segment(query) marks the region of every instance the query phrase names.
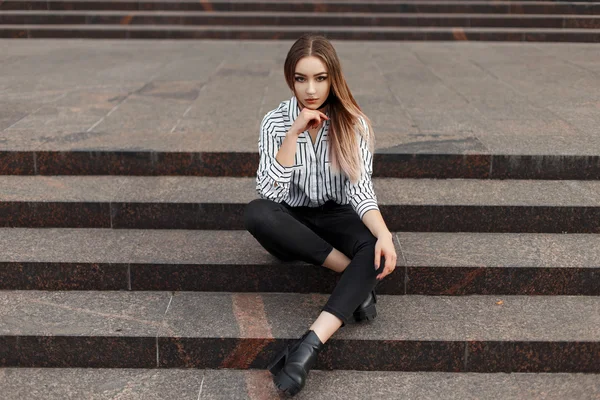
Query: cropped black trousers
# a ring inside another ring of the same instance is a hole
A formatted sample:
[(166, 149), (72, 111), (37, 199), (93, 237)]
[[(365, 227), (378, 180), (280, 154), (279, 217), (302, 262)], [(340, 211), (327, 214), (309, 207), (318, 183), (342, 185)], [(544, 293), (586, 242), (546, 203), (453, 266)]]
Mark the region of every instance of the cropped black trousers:
[(322, 311), (327, 311), (342, 320), (342, 327), (348, 322), (356, 309), (379, 283), (375, 276), (383, 271), (383, 261), (377, 271), (374, 264), (376, 239), (349, 204), (344, 206), (330, 201), (319, 207), (295, 207), (265, 199), (255, 199), (246, 206), (244, 217), (245, 227), (268, 252), (283, 261), (301, 260), (321, 267), (326, 258), (334, 248), (346, 255), (352, 261), (344, 271)]

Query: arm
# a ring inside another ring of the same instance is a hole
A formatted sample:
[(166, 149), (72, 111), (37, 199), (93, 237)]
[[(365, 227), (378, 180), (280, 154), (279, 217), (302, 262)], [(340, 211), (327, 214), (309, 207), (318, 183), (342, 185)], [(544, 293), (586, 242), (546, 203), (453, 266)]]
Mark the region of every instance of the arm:
[(287, 135), (280, 148), (277, 141), (274, 127), (271, 118), (272, 114), (268, 113), (261, 122), (259, 143), (258, 143), (260, 159), (256, 180), (256, 189), (261, 198), (272, 200), (281, 203), (289, 198), (290, 183), (292, 174), (294, 157), (296, 149), (296, 140), (293, 135)]
[[(346, 192), (350, 199), (350, 203), (362, 220), (365, 225), (378, 240), (375, 247), (375, 257), (374, 264), (377, 271), (380, 266), (380, 260), (383, 255), (384, 259), (384, 268), (382, 272), (377, 275), (377, 279), (381, 280), (395, 269), (397, 258), (395, 248), (393, 241), (393, 236), (387, 227), (383, 219), (377, 204), (377, 198), (374, 191), (371, 178), (372, 172), (373, 155), (362, 135), (359, 135), (360, 139), (359, 145), (361, 157), (363, 164), (363, 173), (357, 183), (353, 184), (347, 181), (346, 186)], [(361, 123), (364, 123), (361, 118)]]

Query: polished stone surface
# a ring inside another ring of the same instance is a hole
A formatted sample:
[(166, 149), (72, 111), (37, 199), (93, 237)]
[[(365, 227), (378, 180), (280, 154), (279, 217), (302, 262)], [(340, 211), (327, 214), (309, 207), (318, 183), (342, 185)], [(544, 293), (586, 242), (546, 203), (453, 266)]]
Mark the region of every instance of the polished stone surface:
[[(1, 291), (0, 296), (0, 333), (8, 346), (1, 358), (5, 366), (96, 367), (245, 368), (263, 368), (281, 347), (299, 337), (318, 314), (328, 296), (318, 294), (240, 293), (145, 292), (141, 293), (106, 292), (79, 292)], [(331, 338), (318, 361), (318, 369), (386, 370), (463, 372), (468, 371), (486, 372), (502, 370), (528, 372), (598, 372), (600, 316), (597, 296), (466, 296), (458, 297), (436, 296), (382, 296), (378, 298), (378, 319), (368, 324), (351, 323)]]
[[(130, 229), (244, 229), (243, 216), (245, 204), (257, 197), (254, 178), (169, 177), (71, 176), (0, 176), (0, 221), (0, 225), (8, 227), (88, 227)], [(373, 183), (382, 214), (390, 231), (401, 231), (562, 233), (599, 233), (600, 203), (600, 181), (457, 180), (396, 179), (374, 178)]]
[[(331, 293), (339, 275), (329, 270), (301, 262), (283, 262), (268, 253), (247, 231), (226, 231), (62, 229), (46, 229), (0, 228), (0, 247), (5, 249), (0, 260), (1, 271), (0, 288), (21, 290), (147, 290)], [(599, 235), (587, 234), (441, 233), (398, 232), (395, 241), (398, 256), (396, 270), (378, 285), (378, 293), (396, 295), (408, 294), (451, 295), (481, 294), (532, 295), (600, 295)]]
[[(282, 77), (283, 59), (291, 42), (231, 41), (100, 41), (48, 40), (17, 42), (0, 39), (1, 66), (11, 67), (0, 74), (0, 162), (0, 174), (52, 175), (75, 174), (254, 176), (257, 164), (258, 125), (263, 115), (291, 96)], [(598, 179), (600, 175), (598, 123), (597, 79), (600, 63), (592, 44), (447, 43), (334, 41), (347, 79), (358, 102), (372, 120), (376, 135), (375, 176), (426, 178), (571, 179)], [(241, 91), (256, 94), (257, 101), (245, 101), (244, 96), (230, 96)]]
[[(3, 109), (2, 117), (15, 121), (3, 130), (0, 142), (2, 150), (135, 150), (140, 148), (159, 151), (256, 151), (260, 118), (290, 96), (282, 75), (282, 62), (291, 42), (218, 41), (180, 42), (115, 42), (106, 40), (90, 42), (41, 40), (21, 42), (0, 41), (1, 53), (14, 57), (7, 61), (12, 68), (0, 76), (0, 85), (5, 85), (0, 102), (13, 104), (13, 110)], [(598, 71), (588, 67), (598, 63), (593, 45), (569, 44), (350, 42), (335, 42), (350, 86), (364, 110), (373, 119), (378, 151), (410, 144), (410, 153), (431, 149), (433, 142), (441, 142), (436, 151), (466, 153), (474, 151), (502, 154), (511, 149), (521, 129), (553, 140), (531, 142), (508, 154), (547, 154), (545, 146), (555, 145), (551, 154), (572, 155), (597, 155), (597, 148), (582, 148), (593, 134), (598, 105), (594, 97)], [(240, 90), (240, 83), (248, 93), (258, 93), (259, 100), (250, 102), (229, 94)], [(587, 111), (587, 118), (565, 118), (573, 112), (583, 113)], [(239, 71), (244, 64), (252, 73), (252, 80)], [(456, 146), (456, 140), (466, 140), (478, 145)], [(354, 63), (357, 55), (368, 58), (369, 62)], [(558, 141), (557, 135), (567, 133), (570, 141)], [(229, 107), (236, 109), (238, 116), (225, 113)], [(572, 53), (587, 55), (569, 61)], [(533, 62), (544, 67), (536, 69), (527, 67)], [(70, 60), (68, 68), (59, 68), (66, 59)]]
[[(121, 176), (0, 176), (0, 202), (35, 202), (102, 203), (177, 204), (246, 204), (257, 197), (255, 178), (211, 177), (175, 177), (167, 176), (151, 177)], [(380, 205), (400, 205), (423, 206), (429, 205), (454, 206), (577, 207), (596, 207), (600, 205), (600, 181), (534, 180), (408, 179), (374, 178), (372, 183)]]
[[(105, 400), (119, 398), (135, 400), (142, 399), (156, 400), (175, 396), (183, 400), (255, 400), (280, 398), (267, 371), (218, 370), (104, 369), (75, 369), (6, 368), (0, 370), (0, 388), (5, 400), (22, 400), (25, 396), (31, 400), (78, 400), (82, 398)], [(376, 395), (378, 399), (395, 400), (399, 397), (438, 400), (536, 400), (542, 397), (548, 400), (593, 400), (600, 394), (600, 389), (596, 376), (587, 374), (547, 373), (529, 374), (517, 373), (509, 374), (418, 372), (355, 371), (334, 371), (312, 370), (304, 388), (295, 398), (317, 400), (343, 399), (362, 400)]]
[(333, 12), (322, 13), (308, 12), (291, 12), (265, 13), (260, 11), (250, 12), (189, 11), (181, 12), (166, 11), (159, 13), (152, 11), (120, 11), (112, 9), (108, 11), (24, 11), (3, 11), (0, 15), (0, 23), (12, 25), (60, 24), (65, 25), (92, 24), (112, 25), (116, 24), (127, 25), (199, 25), (203, 26), (222, 25), (267, 26), (347, 26), (356, 27), (369, 26), (374, 28), (381, 27), (460, 27), (515, 28), (567, 28), (600, 29), (600, 17), (587, 15), (534, 15), (520, 14), (508, 15), (504, 14), (474, 15), (435, 13), (424, 15), (420, 13), (363, 13)]

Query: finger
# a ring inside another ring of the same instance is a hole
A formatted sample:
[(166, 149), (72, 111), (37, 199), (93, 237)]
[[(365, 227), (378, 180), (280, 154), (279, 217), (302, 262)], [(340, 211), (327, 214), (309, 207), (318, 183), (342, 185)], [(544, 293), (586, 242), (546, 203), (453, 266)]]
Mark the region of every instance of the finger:
[(377, 246), (376, 245), (375, 252), (375, 258), (374, 262), (375, 266), (375, 270), (377, 270), (379, 269), (381, 254), (381, 249)]
[(322, 116), (324, 119), (329, 120), (329, 117), (323, 113), (319, 111), (318, 111), (321, 117)]

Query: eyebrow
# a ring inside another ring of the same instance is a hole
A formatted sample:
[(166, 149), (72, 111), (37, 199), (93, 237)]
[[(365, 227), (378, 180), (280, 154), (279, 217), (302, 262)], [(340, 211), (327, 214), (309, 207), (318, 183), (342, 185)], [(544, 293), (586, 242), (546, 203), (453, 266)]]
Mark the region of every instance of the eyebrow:
[[(327, 72), (321, 72), (316, 74), (313, 76), (318, 76), (320, 75), (327, 74)], [(305, 77), (307, 76), (301, 73), (295, 72), (296, 75), (299, 75)]]

